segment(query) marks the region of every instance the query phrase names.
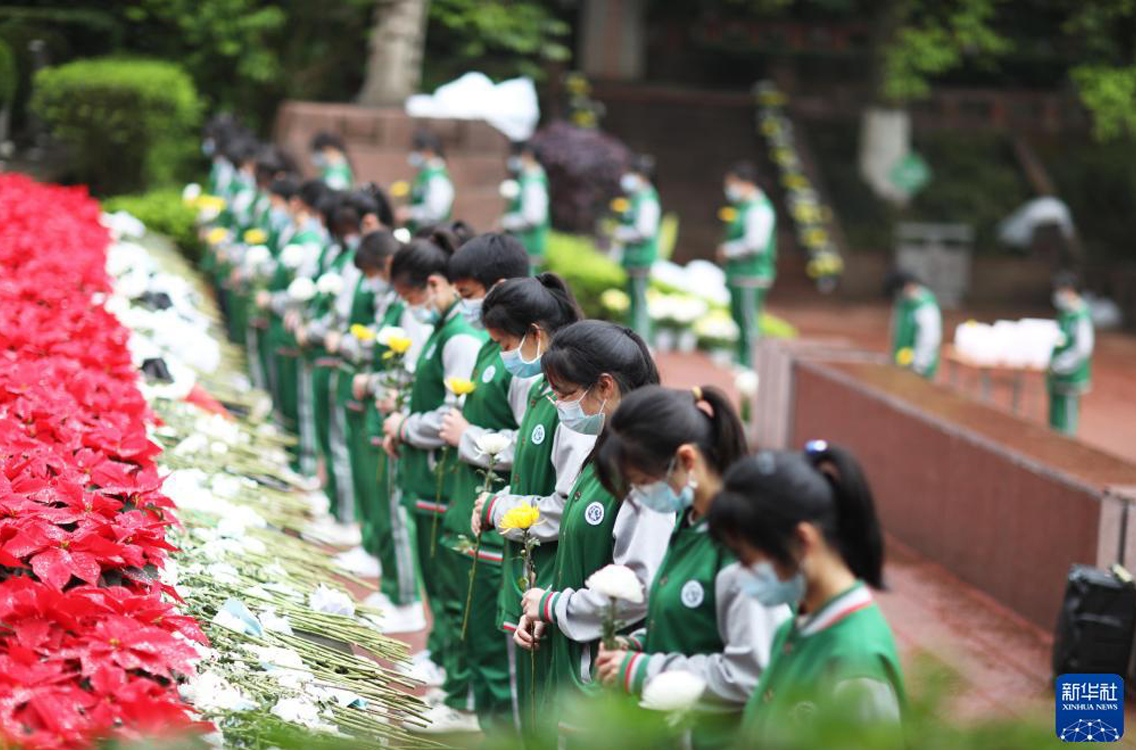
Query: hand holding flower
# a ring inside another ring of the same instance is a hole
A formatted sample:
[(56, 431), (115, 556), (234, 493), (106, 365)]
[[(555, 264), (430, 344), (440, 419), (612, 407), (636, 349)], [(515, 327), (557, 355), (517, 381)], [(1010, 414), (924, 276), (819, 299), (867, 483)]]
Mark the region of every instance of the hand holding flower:
[(469, 426), (469, 422), (465, 418), (461, 411), (457, 409), (451, 409), (443, 418), (439, 437), (448, 444), (452, 446), (458, 446), (464, 433)]
[(622, 663), (629, 652), (621, 648), (613, 650), (609, 650), (601, 644), (599, 655), (596, 662), (596, 668), (600, 681), (605, 684), (609, 684), (614, 681), (618, 677)]
[(525, 616), (535, 622), (541, 620), (540, 613), (540, 602), (545, 593), (545, 589), (537, 588), (531, 588), (522, 595), (522, 606)]

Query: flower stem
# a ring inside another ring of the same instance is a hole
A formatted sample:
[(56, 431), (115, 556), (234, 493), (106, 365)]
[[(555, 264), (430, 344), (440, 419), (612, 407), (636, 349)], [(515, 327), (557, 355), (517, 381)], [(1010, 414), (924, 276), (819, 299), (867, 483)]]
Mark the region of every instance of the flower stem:
[[(436, 480), (436, 485), (435, 504), (440, 505), (442, 501), (442, 495), (444, 480), (445, 467), (449, 451), (449, 446), (445, 446), (442, 450), (439, 460), (435, 468)], [(435, 556), (438, 525), (441, 513), (435, 509), (431, 527), (430, 554), (431, 560)]]

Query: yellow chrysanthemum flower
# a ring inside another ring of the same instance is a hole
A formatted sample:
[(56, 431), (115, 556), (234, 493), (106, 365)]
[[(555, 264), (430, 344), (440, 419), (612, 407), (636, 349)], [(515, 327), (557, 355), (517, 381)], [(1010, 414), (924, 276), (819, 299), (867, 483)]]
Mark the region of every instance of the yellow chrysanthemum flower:
[(228, 236), (228, 232), (226, 229), (219, 227), (215, 227), (208, 232), (206, 236), (207, 242), (212, 245), (216, 245), (226, 240)]
[(452, 377), (445, 380), (446, 387), (453, 393), (459, 396), (466, 395), (473, 392), (476, 387), (472, 380), (461, 378)]
[(408, 337), (393, 337), (388, 340), (387, 345), (390, 350), (396, 354), (404, 354), (408, 351), (412, 344), (412, 340)]
[(528, 529), (539, 520), (540, 516), (539, 510), (534, 506), (525, 504), (515, 507), (507, 511), (502, 518), (497, 527), (501, 530), (515, 529), (524, 530)]
[(361, 324), (354, 324), (349, 329), (352, 336), (353, 336), (360, 341), (370, 341), (375, 339), (376, 333), (370, 328)]
[(736, 220), (738, 215), (737, 209), (731, 206), (724, 206), (719, 209), (717, 215), (720, 220), (726, 223), (730, 223)]
[(896, 360), (897, 364), (903, 367), (907, 367), (911, 365), (913, 361), (913, 349), (909, 347), (906, 347), (899, 350), (896, 354)]
[(617, 197), (611, 201), (610, 206), (613, 212), (620, 213), (624, 213), (630, 209), (630, 202), (628, 199), (621, 197)]
[(404, 180), (400, 180), (391, 184), (389, 192), (392, 197), (399, 198), (407, 196), (410, 191), (410, 186), (408, 182)]
[(268, 235), (264, 230), (257, 228), (253, 228), (246, 231), (243, 236), (244, 242), (250, 245), (255, 245), (264, 244), (268, 239)]

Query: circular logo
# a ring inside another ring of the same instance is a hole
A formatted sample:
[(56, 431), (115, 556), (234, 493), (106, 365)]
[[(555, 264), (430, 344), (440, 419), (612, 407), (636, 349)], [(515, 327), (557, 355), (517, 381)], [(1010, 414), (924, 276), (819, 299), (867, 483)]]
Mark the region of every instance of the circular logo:
[(484, 372), (481, 379), (483, 384), (487, 384), (491, 383), (496, 373), (495, 365), (489, 365)]
[(431, 359), (434, 355), (437, 345), (433, 344), (424, 352), (424, 359)]
[(598, 500), (589, 504), (585, 510), (584, 517), (588, 524), (596, 526), (603, 522), (605, 514), (604, 506)]
[(790, 720), (798, 726), (803, 726), (810, 723), (815, 719), (817, 711), (817, 707), (815, 703), (808, 701), (796, 703), (790, 710), (789, 713)]
[(702, 604), (704, 600), (704, 590), (701, 584), (695, 580), (688, 580), (682, 587), (680, 595), (682, 603), (689, 608), (696, 608)]
[(544, 424), (537, 424), (534, 428), (531, 434), (531, 443), (538, 446), (544, 442), (546, 435)]

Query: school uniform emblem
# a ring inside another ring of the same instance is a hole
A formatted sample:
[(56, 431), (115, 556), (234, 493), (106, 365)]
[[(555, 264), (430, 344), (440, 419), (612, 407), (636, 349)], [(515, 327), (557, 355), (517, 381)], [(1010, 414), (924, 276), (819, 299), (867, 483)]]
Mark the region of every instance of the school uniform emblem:
[(700, 582), (693, 580), (688, 580), (683, 586), (680, 593), (680, 597), (683, 604), (689, 608), (696, 608), (702, 604), (704, 600), (704, 590)]
[(533, 445), (539, 445), (544, 442), (546, 435), (546, 431), (544, 425), (538, 423), (534, 428), (531, 434), (531, 441)]
[(484, 372), (481, 379), (482, 379), (483, 384), (487, 384), (491, 383), (495, 375), (496, 371), (495, 365), (489, 365)]
[(605, 514), (604, 506), (598, 501), (594, 501), (587, 506), (585, 510), (584, 517), (588, 524), (596, 526), (603, 522)]

